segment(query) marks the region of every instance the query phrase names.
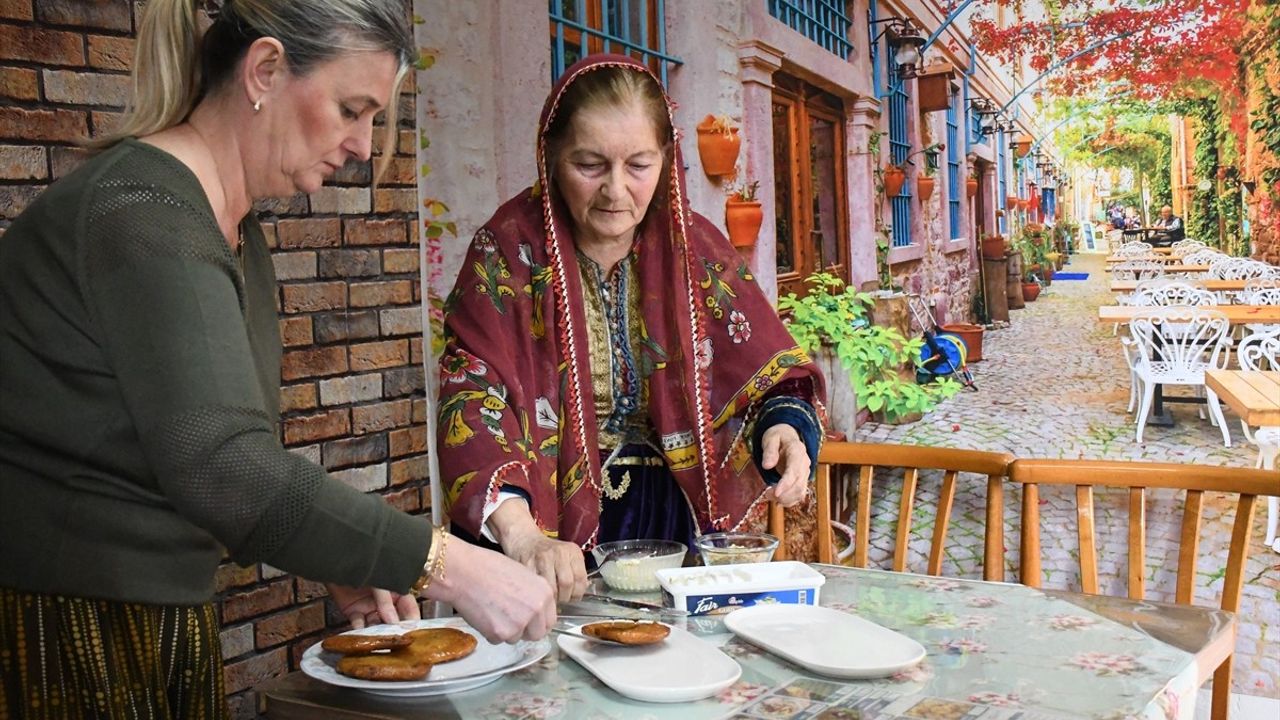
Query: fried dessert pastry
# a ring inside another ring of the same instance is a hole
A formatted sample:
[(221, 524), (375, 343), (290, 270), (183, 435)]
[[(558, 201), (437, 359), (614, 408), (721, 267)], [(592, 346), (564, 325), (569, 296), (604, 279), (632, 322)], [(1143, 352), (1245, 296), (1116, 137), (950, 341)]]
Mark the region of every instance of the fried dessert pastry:
[(588, 624), (582, 627), (582, 632), (589, 636), (618, 642), (629, 645), (646, 645), (660, 642), (668, 636), (670, 629), (665, 625), (654, 622), (611, 621)]
[(340, 674), (362, 680), (391, 682), (398, 681), (415, 681), (426, 677), (432, 668), (432, 663), (412, 654), (405, 647), (386, 653), (345, 656), (339, 659), (336, 668)]
[(434, 664), (445, 663), (463, 658), (469, 655), (476, 649), (478, 642), (474, 636), (462, 630), (444, 627), (445, 628), (426, 628), (410, 631), (404, 635), (412, 641), (405, 651)]
[(322, 643), (322, 650), (347, 655), (365, 655), (384, 650), (391, 650), (408, 647), (413, 641), (404, 635), (363, 635), (343, 634), (326, 638)]

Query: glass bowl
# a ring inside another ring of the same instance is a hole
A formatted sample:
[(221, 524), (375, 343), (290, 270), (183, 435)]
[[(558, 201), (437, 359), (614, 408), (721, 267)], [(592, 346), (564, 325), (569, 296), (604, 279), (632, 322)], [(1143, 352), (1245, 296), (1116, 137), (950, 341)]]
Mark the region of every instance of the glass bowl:
[(662, 540), (638, 539), (615, 541), (597, 545), (592, 551), (601, 575), (610, 588), (625, 592), (651, 592), (661, 588), (655, 574), (657, 570), (681, 567), (688, 549), (685, 545), (678, 542)]
[(730, 564), (770, 562), (779, 544), (778, 538), (765, 533), (733, 532), (724, 532), (702, 535), (696, 543), (704, 564), (709, 566)]

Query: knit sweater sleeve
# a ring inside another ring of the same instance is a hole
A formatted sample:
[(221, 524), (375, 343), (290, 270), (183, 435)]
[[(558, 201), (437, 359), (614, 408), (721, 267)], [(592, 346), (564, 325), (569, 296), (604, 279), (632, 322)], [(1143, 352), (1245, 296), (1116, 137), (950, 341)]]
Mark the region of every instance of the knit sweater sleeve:
[(254, 341), (245, 322), (244, 287), (237, 264), (201, 199), (152, 185), (98, 188), (80, 220), (79, 284), (106, 354), (158, 487), (177, 512), (221, 542), (238, 563), (263, 562), (314, 580), (406, 591), (420, 572), (431, 538), (428, 521), (398, 512), (377, 497), (363, 494), (328, 476), (324, 469), (282, 447), (254, 363)]

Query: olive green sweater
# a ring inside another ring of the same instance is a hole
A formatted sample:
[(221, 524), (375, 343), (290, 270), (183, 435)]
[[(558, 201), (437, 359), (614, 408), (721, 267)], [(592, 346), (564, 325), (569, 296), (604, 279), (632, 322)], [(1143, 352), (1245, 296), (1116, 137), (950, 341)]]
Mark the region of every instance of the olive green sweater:
[(418, 577), (431, 540), (428, 520), (400, 514), (376, 496), (365, 495), (329, 477), (322, 468), (282, 448), (277, 433), (281, 347), (273, 266), (259, 224), (246, 219), (240, 259), (229, 250), (197, 178), (176, 158), (152, 146), (127, 139), (48, 188), (0, 237), (0, 586), (36, 592), (159, 604), (196, 604), (210, 600), (223, 548), (242, 565), (260, 561), (315, 580), (404, 591)]

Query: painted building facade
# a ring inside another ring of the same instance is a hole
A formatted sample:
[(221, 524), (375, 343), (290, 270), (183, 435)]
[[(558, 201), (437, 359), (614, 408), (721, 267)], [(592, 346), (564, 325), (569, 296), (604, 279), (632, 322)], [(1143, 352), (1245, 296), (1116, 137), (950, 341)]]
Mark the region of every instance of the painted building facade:
[[(695, 126), (707, 115), (726, 116), (740, 127), (739, 180), (758, 181), (765, 220), (756, 245), (742, 250), (768, 297), (802, 289), (805, 275), (829, 269), (860, 288), (874, 288), (880, 275), (876, 244), (883, 241), (893, 283), (928, 300), (940, 322), (970, 320), (979, 262), (977, 239), (1007, 229), (1000, 215), (1009, 196), (1026, 195), (1031, 175), (1014, 173), (1009, 143), (1017, 133), (1038, 137), (1030, 94), (1014, 95), (1028, 78), (987, 62), (971, 48), (967, 12), (949, 24), (943, 2), (872, 0), (749, 0), (738, 2), (695, 2), (688, 0), (485, 0), (431, 8), (421, 0), (417, 42), (431, 58), (431, 67), (419, 73), (418, 127), (425, 140), (419, 158), (431, 171), (421, 179), (420, 195), (443, 202), (458, 234), (439, 243), (440, 276), (446, 293), (471, 235), (503, 201), (530, 185), (534, 177), (534, 139), (539, 111), (556, 75), (584, 53), (629, 52), (662, 74), (675, 101), (692, 207), (724, 229), (725, 179), (705, 174), (697, 150)], [(903, 73), (893, 58), (900, 45), (894, 19), (908, 20), (926, 38), (945, 25), (912, 69)], [(933, 92), (926, 104), (917, 71), (937, 68), (949, 64), (941, 100)], [(906, 181), (899, 196), (886, 198), (881, 171), (891, 160), (906, 167)], [(982, 134), (974, 100), (1003, 109), (1004, 129)], [(934, 192), (922, 200), (919, 178), (932, 174)], [(922, 149), (942, 142), (931, 169)], [(977, 192), (968, 195), (965, 181), (978, 178)]]

